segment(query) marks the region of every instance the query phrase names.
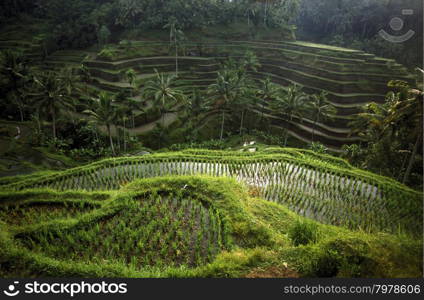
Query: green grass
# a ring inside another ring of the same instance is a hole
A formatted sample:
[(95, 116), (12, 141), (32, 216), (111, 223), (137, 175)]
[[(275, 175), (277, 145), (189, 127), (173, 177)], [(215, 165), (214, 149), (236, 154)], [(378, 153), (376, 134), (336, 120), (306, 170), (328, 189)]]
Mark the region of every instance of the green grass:
[(275, 148), (253, 153), (222, 151), (190, 150), (168, 153), (161, 153), (140, 157), (108, 159), (65, 171), (48, 174), (32, 178), (26, 178), (15, 183), (5, 184), (0, 187), (3, 191), (13, 190), (17, 191), (32, 188), (49, 188), (61, 191), (68, 190), (104, 191), (111, 190), (118, 190), (133, 181), (142, 178), (173, 175), (173, 176), (194, 175), (225, 176), (232, 177), (258, 190), (258, 195), (270, 201), (283, 204), (295, 212), (327, 224), (339, 225), (354, 229), (361, 228), (370, 232), (380, 231), (395, 232), (400, 229), (412, 233), (420, 233), (422, 226), (422, 194), (408, 188), (392, 179), (354, 168), (344, 161), (327, 155), (321, 155), (304, 150)]
[[(111, 198), (95, 203), (101, 207), (75, 215), (54, 215), (47, 221), (42, 220), (19, 227), (11, 227), (0, 221), (0, 276), (7, 277), (26, 276), (75, 277), (243, 277), (271, 267), (287, 268), (299, 276), (384, 277), (414, 277), (422, 275), (422, 239), (414, 239), (407, 235), (380, 233), (371, 234), (322, 224), (300, 217), (283, 206), (255, 197), (255, 190), (239, 184), (233, 179), (192, 176), (173, 176), (137, 180), (116, 193), (110, 193)], [(315, 231), (315, 237), (300, 245), (290, 238), (292, 227), (305, 222)], [(29, 193), (40, 196), (35, 190), (20, 193), (29, 197)], [(95, 195), (80, 192), (79, 196), (91, 198)], [(43, 190), (45, 194), (57, 192)]]
[(107, 262), (116, 263), (123, 262), (131, 267), (140, 269), (144, 266), (179, 266), (183, 264), (191, 267), (204, 264), (210, 261), (223, 246), (221, 222), (216, 212), (203, 206), (198, 200), (171, 194), (165, 195), (154, 195), (136, 197), (135, 201), (129, 202), (126, 207), (115, 214), (103, 218), (93, 226), (91, 224), (78, 230), (69, 232), (59, 233), (54, 236), (49, 232), (45, 232), (21, 236), (21, 242), (33, 252), (41, 253), (62, 260), (72, 260), (85, 261), (89, 263), (102, 263)]

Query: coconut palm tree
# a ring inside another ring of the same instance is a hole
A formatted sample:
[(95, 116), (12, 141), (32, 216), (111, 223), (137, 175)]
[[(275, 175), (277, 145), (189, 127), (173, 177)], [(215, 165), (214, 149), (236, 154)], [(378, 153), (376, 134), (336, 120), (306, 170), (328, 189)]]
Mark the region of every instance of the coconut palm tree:
[[(294, 84), (290, 86), (286, 89), (282, 89), (279, 97), (275, 98), (273, 103), (271, 105), (274, 114), (278, 115), (282, 115), (285, 119), (288, 124), (293, 123), (293, 120), (296, 116), (301, 122), (308, 109), (308, 96), (304, 93), (299, 85)], [(285, 133), (284, 146), (288, 145), (287, 144), (288, 136), (288, 132)]]
[(176, 81), (176, 76), (174, 75), (167, 76), (157, 72), (159, 71), (155, 70), (156, 75), (154, 79), (148, 81), (145, 86), (144, 91), (144, 95), (146, 99), (152, 99), (154, 103), (160, 110), (162, 117), (162, 125), (165, 126), (165, 113), (167, 112), (168, 108), (184, 102), (186, 98), (182, 91), (175, 87)]
[[(125, 78), (130, 85), (132, 88), (135, 82), (136, 76), (136, 71), (135, 73), (134, 69), (131, 68), (125, 71)], [(133, 94), (133, 90), (131, 90), (131, 97)]]
[(27, 89), (32, 78), (32, 69), (28, 67), (28, 65), (22, 53), (10, 50), (0, 51), (0, 94), (7, 99), (9, 103), (15, 104), (19, 111), (21, 121), (24, 121), (25, 110), (27, 106)]
[(146, 111), (142, 108), (143, 102), (141, 99), (128, 97), (125, 92), (120, 92), (116, 95), (115, 100), (118, 105), (119, 105), (129, 118), (131, 121), (131, 127), (135, 129), (135, 117), (141, 113), (143, 113)]
[(391, 100), (383, 104), (378, 104), (374, 102), (368, 103), (362, 107), (363, 112), (356, 115), (354, 120), (348, 124), (351, 129), (350, 135), (357, 135), (359, 136), (368, 142), (375, 142), (381, 139), (383, 133), (387, 132), (389, 125), (387, 121), (391, 104), (390, 105)]
[(28, 68), (24, 57), (22, 53), (17, 51), (9, 50), (0, 51), (0, 78), (2, 83), (1, 87), (15, 85), (25, 76), (28, 71)]
[(56, 139), (57, 135), (56, 125), (58, 116), (62, 111), (74, 110), (74, 105), (67, 82), (55, 72), (47, 71), (48, 72), (41, 73), (34, 77), (34, 83), (32, 91), (29, 94), (37, 110), (43, 111), (51, 117), (53, 138)]
[[(363, 112), (357, 115), (356, 119), (350, 123), (352, 130), (352, 134), (356, 134), (361, 137), (366, 141), (368, 146), (367, 155), (368, 164), (373, 165), (378, 165), (381, 174), (382, 169), (386, 175), (394, 176), (401, 180), (403, 174), (402, 182), (406, 183), (411, 173), (420, 146), (422, 142), (422, 119), (423, 115), (422, 92), (418, 89), (411, 89), (406, 82), (392, 81), (388, 86), (399, 90), (396, 92), (391, 92), (387, 95), (385, 104), (370, 103), (366, 105)], [(411, 153), (408, 164), (406, 156), (401, 165), (395, 166), (392, 159), (399, 159), (399, 153)], [(406, 149), (403, 147), (413, 147)], [(405, 173), (403, 171), (406, 164)]]
[(268, 19), (269, 14), (270, 6), (271, 5), (275, 2), (277, 1), (273, 0), (255, 0), (258, 2), (262, 3), (262, 4), (264, 8), (264, 18), (263, 23), (265, 27), (267, 27)]
[(110, 146), (113, 155), (115, 156), (116, 154), (114, 146), (113, 141), (111, 130), (111, 126), (115, 124), (117, 116), (117, 108), (114, 104), (112, 95), (106, 92), (101, 92), (97, 98), (93, 98), (89, 109), (85, 110), (84, 112), (93, 118), (98, 125), (102, 125), (106, 126), (109, 138)]
[(314, 94), (309, 98), (311, 99), (310, 104), (310, 108), (314, 122), (312, 130), (312, 142), (314, 142), (315, 129), (317, 124), (323, 119), (327, 119), (332, 117), (333, 116), (337, 113), (337, 109), (332, 104), (328, 102), (327, 97), (328, 93), (324, 91), (320, 91), (322, 92), (318, 94)]
[(256, 72), (261, 66), (261, 65), (256, 55), (256, 54), (251, 51), (247, 51), (244, 56), (241, 63), (241, 67), (245, 69), (244, 70), (248, 71), (249, 70)]
[(146, 112), (144, 108), (142, 107), (143, 101), (141, 100), (136, 99), (132, 98), (128, 98), (126, 104), (130, 112), (130, 115), (132, 124), (132, 128), (135, 128), (135, 117), (143, 114)]
[(389, 83), (389, 87), (400, 89), (398, 93), (389, 92), (389, 97), (392, 97), (391, 105), (388, 116), (385, 121), (392, 127), (396, 128), (408, 127), (409, 139), (414, 141), (410, 158), (402, 182), (406, 183), (411, 173), (412, 168), (415, 161), (418, 150), (423, 140), (423, 100), (424, 92), (418, 88), (413, 90), (406, 82), (392, 81)]
[(240, 89), (243, 75), (237, 71), (225, 69), (219, 72), (215, 83), (211, 84), (208, 88), (209, 98), (212, 103), (213, 107), (221, 112), (222, 116), (220, 138), (222, 141), (224, 132), (225, 120), (225, 116), (229, 111), (229, 106), (237, 97), (240, 93)]
[(252, 21), (252, 17), (254, 19), (258, 13), (258, 5), (256, 2), (256, 0), (247, 0), (245, 4), (244, 2), (245, 12), (246, 17), (247, 15), (247, 23), (250, 28), (250, 26)]
[(185, 38), (183, 31), (180, 29), (178, 29), (178, 22), (176, 18), (172, 17), (171, 17), (168, 22), (163, 28), (165, 29), (169, 29), (170, 46), (171, 48), (172, 44), (175, 49), (175, 64), (176, 70), (175, 75), (178, 76), (178, 49), (180, 42), (184, 40)]
[(92, 80), (92, 76), (89, 69), (85, 64), (81, 64), (78, 69), (79, 74), (80, 78), (85, 84), (85, 94), (88, 94), (88, 83)]
[(239, 133), (241, 137), (243, 135), (243, 131), (246, 114), (254, 105), (257, 99), (256, 94), (256, 90), (253, 86), (243, 82), (243, 86), (240, 86), (239, 94), (237, 98), (234, 102), (235, 106), (238, 107), (238, 110), (241, 110), (240, 128)]
[(260, 82), (260, 86), (257, 92), (257, 96), (261, 101), (261, 116), (260, 121), (262, 121), (264, 113), (265, 107), (265, 105), (268, 105), (274, 102), (278, 96), (281, 92), (281, 88), (279, 85), (275, 84), (271, 81), (269, 77), (268, 76), (265, 80), (261, 80)]
[(208, 111), (210, 108), (209, 104), (202, 95), (200, 91), (198, 89), (194, 89), (191, 96), (187, 99), (187, 109), (189, 112), (189, 116), (192, 118), (196, 118), (201, 114)]
[(70, 95), (75, 91), (77, 90), (77, 84), (76, 86), (77, 79), (76, 81), (77, 77), (75, 74), (75, 70), (72, 68), (67, 67), (69, 68), (64, 68), (60, 70), (59, 69), (58, 76), (61, 80), (66, 91), (68, 95)]

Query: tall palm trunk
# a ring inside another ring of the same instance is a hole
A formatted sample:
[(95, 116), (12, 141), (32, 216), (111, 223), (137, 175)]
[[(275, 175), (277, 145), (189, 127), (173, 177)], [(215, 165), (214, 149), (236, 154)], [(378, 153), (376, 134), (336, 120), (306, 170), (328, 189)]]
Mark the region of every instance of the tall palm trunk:
[(111, 131), (110, 124), (106, 124), (109, 137), (110, 145), (113, 156), (115, 156), (116, 155), (113, 142)]
[(121, 149), (121, 144), (120, 131), (118, 125), (115, 125), (117, 145), (117, 149), (120, 153)]
[(317, 115), (314, 122), (312, 130), (312, 142), (314, 142), (315, 133), (315, 129), (317, 124), (319, 121), (319, 116)]
[(162, 113), (162, 126), (165, 127), (165, 111), (163, 108)]
[(95, 128), (94, 132), (95, 138), (98, 142), (99, 141), (99, 137), (97, 132), (97, 128)]
[(264, 25), (265, 27), (267, 26), (267, 22), (268, 6), (268, 0), (266, 0), (265, 5), (264, 20)]
[(178, 48), (176, 34), (175, 35), (174, 39), (175, 41), (175, 55), (176, 71), (176, 76), (178, 76)]
[(413, 164), (414, 164), (416, 155), (419, 147), (422, 141), (423, 136), (421, 130), (418, 135), (414, 146), (413, 151), (410, 158), (407, 169), (404, 176), (402, 183), (405, 184), (407, 181), (409, 177), (412, 170)]
[(52, 118), (52, 125), (53, 137), (55, 141), (56, 139), (56, 113), (54, 107), (51, 108)]
[(288, 129), (286, 129), (284, 143), (284, 147), (288, 146), (287, 145), (288, 137)]
[(240, 137), (242, 134), (243, 126), (244, 118), (245, 110), (243, 110), (242, 113), (241, 117), (240, 132)]
[(24, 118), (23, 111), (22, 107), (20, 105), (18, 106), (20, 115), (21, 122), (24, 122)]
[(36, 119), (38, 130), (39, 133), (41, 133), (41, 129), (40, 116), (39, 110), (37, 110)]
[[(289, 132), (288, 134), (288, 129), (286, 128), (284, 143), (284, 147), (288, 146), (287, 145), (288, 138)], [(291, 124), (293, 117), (294, 116), (290, 116), (288, 124)]]
[(265, 106), (265, 102), (266, 101), (262, 102), (261, 107), (261, 115), (260, 122), (262, 122), (264, 115)]
[(123, 119), (123, 127), (124, 125), (123, 134), (123, 140), (124, 148), (124, 152), (126, 152), (127, 145), (126, 144), (126, 125), (125, 116)]
[(222, 122), (221, 127), (220, 140), (224, 139), (223, 138), (224, 127), (225, 119), (225, 112), (223, 109), (222, 116)]

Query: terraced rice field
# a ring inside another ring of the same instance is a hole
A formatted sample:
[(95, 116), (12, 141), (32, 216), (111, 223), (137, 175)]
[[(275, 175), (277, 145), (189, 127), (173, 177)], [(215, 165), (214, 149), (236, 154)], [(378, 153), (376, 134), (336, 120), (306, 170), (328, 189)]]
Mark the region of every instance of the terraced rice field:
[(283, 204), (298, 214), (329, 224), (345, 226), (354, 229), (360, 228), (371, 231), (383, 231), (394, 232), (400, 228), (413, 232), (419, 232), (422, 227), (422, 204), (420, 200), (420, 194), (405, 187), (392, 180), (353, 168), (344, 161), (329, 157), (324, 157), (325, 164), (321, 162), (309, 152), (283, 149), (277, 154), (235, 155), (234, 152), (211, 152), (185, 151), (180, 153), (162, 154), (133, 158), (123, 158), (106, 160), (83, 167), (6, 185), (1, 188), (7, 190), (17, 190), (47, 188), (60, 191), (76, 190), (93, 191), (101, 191), (118, 190), (137, 179), (166, 176), (206, 175), (231, 177), (255, 190), (259, 196), (271, 201)]
[(55, 235), (51, 231), (39, 232), (28, 232), (20, 234), (19, 239), (23, 246), (36, 253), (41, 253), (59, 259), (66, 259), (84, 261), (94, 263), (102, 263), (104, 257), (117, 259), (134, 268), (140, 268), (144, 266), (178, 266), (182, 264), (192, 267), (202, 265), (211, 261), (222, 248), (225, 243), (222, 238), (223, 230), (219, 214), (212, 209), (208, 209), (198, 200), (170, 194), (171, 195), (148, 195), (136, 197), (136, 201), (130, 202), (125, 208), (103, 218), (93, 226), (89, 224), (67, 234)]
[[(212, 180), (181, 177), (181, 179), (173, 179), (159, 178), (153, 182), (140, 181), (129, 185), (118, 194), (111, 192), (92, 192), (74, 191), (60, 192), (44, 189), (27, 190), (11, 194), (9, 191), (0, 194), (0, 274), (8, 276), (19, 270), (21, 276), (61, 276), (57, 274), (89, 276), (101, 274), (108, 276), (155, 276), (157, 270), (201, 267), (213, 261), (217, 254), (229, 248), (235, 240), (229, 234), (231, 215), (221, 216), (230, 202), (225, 202), (224, 209), (219, 202), (219, 198), (226, 199), (221, 191), (208, 186)], [(186, 183), (183, 189), (176, 188), (182, 183)], [(221, 185), (230, 183), (220, 180)]]
[[(215, 277), (238, 276), (265, 262), (268, 266), (281, 257), (309, 276), (333, 276), (339, 273), (343, 276), (359, 276), (351, 270), (361, 270), (361, 276), (386, 276), (419, 275), (419, 240), (422, 233), (422, 195), (390, 179), (356, 169), (343, 160), (305, 150), (272, 148), (257, 153), (199, 150), (157, 154), (139, 157), (109, 159), (66, 171), (0, 179), (0, 274), (4, 277), (61, 277)], [(306, 216), (319, 233), (320, 240), (298, 248), (288, 236), (299, 215)], [(341, 261), (354, 255), (357, 260), (328, 273), (325, 266), (318, 263), (327, 255), (326, 249), (337, 252)], [(391, 264), (399, 258), (398, 253), (403, 253), (402, 268), (386, 269), (387, 264)], [(286, 262), (280, 268), (288, 268)]]
[[(359, 112), (361, 106), (372, 101), (382, 103), (388, 90), (386, 82), (395, 79), (411, 82), (411, 76), (403, 66), (390, 59), (383, 59), (361, 51), (303, 42), (234, 41), (223, 43), (185, 43), (187, 57), (183, 55), (178, 59), (180, 87), (189, 92), (194, 88), (204, 89), (214, 81), (221, 62), (229, 57), (236, 58), (242, 57), (249, 50), (256, 54), (262, 66), (251, 74), (257, 81), (268, 77), (275, 83), (284, 87), (293, 84), (302, 85), (305, 92), (310, 93), (328, 92), (329, 101), (337, 108), (337, 114), (330, 119), (314, 124), (313, 120), (305, 119), (301, 124), (298, 119), (290, 123), (278, 118), (272, 118), (272, 124), (275, 128), (287, 130), (292, 136), (305, 142), (310, 142), (312, 129), (314, 127), (315, 138), (333, 151), (338, 151), (344, 145), (358, 142), (360, 138), (350, 135), (349, 123), (353, 115)], [(114, 60), (110, 61), (103, 60), (93, 52), (81, 51), (59, 51), (53, 54), (42, 63), (42, 67), (55, 68), (66, 66), (78, 66), (84, 63), (89, 69), (94, 81), (88, 86), (95, 90), (103, 90), (114, 92), (132, 89), (122, 74), (129, 68), (133, 68), (137, 74), (137, 80), (141, 85), (154, 76), (154, 70), (172, 74), (175, 70), (175, 58), (168, 55), (168, 42), (131, 41), (131, 47), (139, 51), (139, 56), (133, 50), (130, 57), (126, 56), (125, 47), (120, 45), (122, 53)], [(145, 124), (138, 120), (136, 134), (154, 128), (155, 122)], [(267, 103), (264, 108), (267, 112)], [(134, 96), (139, 97), (135, 91)]]

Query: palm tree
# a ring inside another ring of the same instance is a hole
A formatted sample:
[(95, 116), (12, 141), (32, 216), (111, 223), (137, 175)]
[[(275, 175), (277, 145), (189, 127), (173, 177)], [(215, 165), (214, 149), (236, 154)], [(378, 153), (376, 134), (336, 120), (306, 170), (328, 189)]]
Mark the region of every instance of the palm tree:
[(26, 103), (25, 98), (26, 100), (25, 94), (21, 94), (21, 95), (17, 92), (12, 92), (6, 95), (8, 102), (12, 103), (18, 108), (21, 122), (24, 122), (24, 112), (26, 108)]
[(219, 72), (215, 83), (210, 85), (208, 89), (208, 94), (209, 94), (215, 108), (220, 110), (222, 114), (221, 130), (220, 135), (220, 140), (223, 140), (223, 135), (225, 123), (225, 115), (228, 109), (228, 105), (232, 103), (236, 99), (240, 92), (240, 84), (243, 79), (241, 78), (242, 74), (237, 71), (225, 69)]
[(77, 76), (74, 74), (74, 70), (75, 69), (67, 67), (69, 68), (64, 68), (59, 71), (58, 76), (61, 80), (66, 91), (68, 95), (71, 95), (76, 89)]
[(267, 24), (268, 8), (268, 1), (270, 0), (265, 0), (264, 15), (264, 25), (266, 28)]
[[(380, 174), (396, 177), (404, 176), (403, 180), (406, 182), (416, 157), (416, 153), (421, 142), (422, 130), (420, 127), (420, 114), (422, 117), (422, 103), (416, 102), (408, 91), (409, 87), (406, 85), (401, 88), (401, 92), (396, 93), (392, 92), (388, 93), (385, 104), (370, 103), (364, 106), (362, 113), (357, 114), (356, 118), (349, 124), (352, 129), (351, 134), (355, 134), (364, 139), (367, 144), (366, 160), (366, 164), (369, 168), (378, 169)], [(410, 145), (411, 140), (415, 141), (408, 166), (404, 174), (403, 172), (407, 157), (400, 166), (395, 163), (399, 158), (399, 154), (409, 152), (404, 149), (405, 145)]]
[(255, 0), (248, 0), (246, 4), (245, 3), (246, 9), (245, 13), (247, 17), (247, 22), (249, 27), (250, 27), (251, 21), (251, 17), (255, 17), (257, 13), (257, 5)]
[(271, 104), (269, 103), (275, 102), (275, 100), (281, 92), (281, 89), (279, 85), (275, 84), (271, 81), (269, 77), (268, 76), (265, 80), (261, 80), (260, 83), (260, 87), (257, 92), (257, 96), (261, 101), (261, 116), (260, 121), (262, 121), (266, 104)]
[(141, 115), (145, 113), (145, 109), (143, 108), (142, 107), (143, 102), (140, 100), (139, 100), (132, 98), (128, 98), (126, 104), (130, 112), (130, 115), (132, 123), (132, 128), (135, 128), (135, 118), (136, 114), (137, 116)]
[(85, 64), (81, 64), (79, 67), (79, 74), (81, 79), (85, 84), (85, 94), (88, 94), (88, 83), (91, 81), (92, 77), (92, 76), (89, 69)]
[(116, 107), (113, 102), (113, 98), (112, 95), (106, 92), (101, 92), (98, 98), (94, 98), (90, 108), (84, 111), (84, 112), (88, 114), (93, 118), (96, 123), (101, 125), (105, 125), (108, 133), (112, 153), (114, 156), (116, 155), (111, 131), (111, 126), (115, 124), (117, 116), (117, 111)]
[(244, 56), (242, 60), (241, 67), (242, 67), (246, 70), (251, 70), (255, 72), (261, 67), (261, 65), (256, 55), (251, 51), (247, 51)]
[(176, 76), (174, 75), (166, 76), (162, 74), (155, 70), (156, 74), (155, 78), (147, 82), (144, 90), (144, 94), (147, 99), (152, 99), (155, 105), (159, 107), (162, 117), (162, 125), (165, 126), (165, 114), (168, 108), (176, 105), (185, 101), (185, 96), (182, 91), (174, 87), (176, 82)]
[(178, 21), (173, 16), (164, 27), (164, 29), (165, 29), (169, 28), (170, 46), (173, 45), (175, 49), (175, 64), (176, 70), (175, 75), (178, 76), (178, 47), (180, 42), (185, 39), (183, 31), (180, 29), (178, 29)]
[(43, 73), (41, 73), (34, 78), (34, 90), (29, 94), (37, 109), (44, 111), (51, 117), (53, 138), (57, 139), (57, 133), (56, 126), (57, 118), (61, 111), (66, 110), (74, 110), (73, 99), (71, 96), (69, 88), (66, 81), (59, 77), (57, 73), (50, 71)]
[(410, 137), (414, 141), (414, 144), (407, 168), (402, 181), (404, 184), (407, 182), (412, 170), (413, 165), (415, 161), (417, 153), (423, 139), (423, 98), (424, 94), (422, 90), (416, 89), (411, 89), (408, 84), (403, 82), (391, 81), (389, 83), (389, 87), (397, 88), (401, 91), (396, 94), (392, 92), (388, 94), (393, 98), (392, 103), (386, 123), (395, 128), (400, 128), (403, 126), (407, 126)]
[(197, 118), (200, 114), (209, 110), (210, 109), (209, 105), (207, 101), (205, 101), (200, 92), (198, 89), (194, 89), (191, 96), (187, 100), (187, 110), (191, 113), (189, 114), (191, 118)]
[(312, 130), (312, 142), (314, 142), (314, 137), (316, 125), (320, 122), (321, 119), (327, 119), (336, 114), (337, 112), (336, 108), (332, 104), (328, 102), (327, 97), (328, 93), (324, 91), (321, 91), (321, 93), (312, 95), (311, 98), (310, 106), (311, 112), (313, 116), (314, 122)]
[(243, 71), (238, 71), (235, 73), (234, 88), (234, 99), (232, 102), (234, 105), (236, 112), (240, 110), (241, 111), (240, 126), (239, 134), (242, 135), (243, 131), (243, 127), (246, 113), (255, 104), (257, 100), (256, 93), (256, 87), (254, 81), (244, 73), (245, 68), (243, 64), (240, 68)]
[(275, 2), (275, 0), (256, 0), (259, 2), (263, 3), (264, 9), (264, 27), (267, 27), (269, 13), (269, 9), (270, 3)]
[(10, 50), (5, 50), (0, 52), (0, 77), (2, 81), (2, 87), (6, 86), (12, 85), (16, 86), (21, 79), (28, 73), (28, 68), (26, 62), (22, 53)]
[(240, 89), (238, 97), (235, 102), (236, 106), (240, 109), (241, 109), (241, 117), (239, 133), (241, 137), (243, 135), (243, 131), (246, 112), (250, 109), (255, 102), (256, 98), (256, 90), (250, 85), (246, 84), (242, 86), (240, 86)]
[(27, 87), (29, 86), (29, 82), (32, 78), (31, 76), (32, 71), (28, 66), (22, 53), (9, 50), (0, 51), (0, 94), (5, 96), (8, 101), (15, 104), (19, 111), (21, 121), (24, 122), (24, 114), (27, 103)]
[(351, 131), (350, 135), (357, 135), (363, 138), (368, 142), (375, 142), (379, 141), (382, 137), (383, 133), (387, 132), (389, 125), (387, 121), (391, 104), (390, 105), (391, 100), (383, 104), (379, 104), (372, 102), (367, 104), (361, 109), (364, 111), (356, 115), (355, 119), (351, 122), (349, 124)]
[(125, 153), (127, 149), (127, 125), (126, 125), (128, 120), (129, 108), (124, 104), (122, 105), (117, 105), (116, 110), (116, 122), (117, 124), (120, 120), (122, 123), (122, 130), (117, 126), (115, 126), (117, 130), (118, 139), (118, 143), (119, 149), (121, 149), (119, 136), (121, 135), (120, 132), (122, 132), (122, 135), (123, 149)]
[(128, 115), (131, 120), (132, 129), (133, 128), (135, 128), (135, 121), (136, 111), (138, 111), (144, 113), (144, 109), (141, 107), (143, 103), (141, 100), (135, 98), (131, 98), (127, 96), (125, 92), (120, 92), (116, 95), (115, 100), (122, 110)]
[[(130, 84), (131, 88), (135, 82), (136, 76), (136, 71), (135, 73), (134, 69), (131, 68), (129, 69), (125, 72), (125, 77), (127, 81)], [(133, 91), (131, 89), (131, 96), (133, 95)]]
[[(286, 122), (290, 124), (293, 123), (293, 120), (296, 116), (301, 122), (304, 115), (308, 110), (308, 96), (304, 93), (299, 85), (294, 84), (290, 86), (285, 90), (281, 90), (282, 92), (281, 96), (274, 99), (274, 103), (272, 105), (272, 109), (276, 115), (283, 114), (286, 120)], [(288, 135), (287, 131), (285, 135), (284, 146), (287, 146)]]

